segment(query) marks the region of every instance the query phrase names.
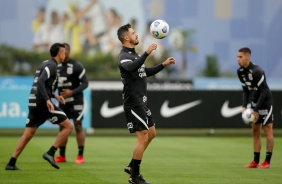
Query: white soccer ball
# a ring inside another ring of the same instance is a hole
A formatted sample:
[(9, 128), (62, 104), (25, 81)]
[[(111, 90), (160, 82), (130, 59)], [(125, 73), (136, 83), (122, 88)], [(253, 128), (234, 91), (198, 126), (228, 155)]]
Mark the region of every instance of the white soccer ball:
[(249, 108), (247, 108), (242, 114), (242, 118), (244, 123), (248, 125), (252, 125), (254, 122), (255, 124), (254, 119), (255, 119), (253, 114), (250, 113), (253, 111), (253, 110)]
[(150, 32), (153, 37), (158, 39), (162, 39), (166, 37), (168, 35), (169, 31), (169, 26), (167, 22), (163, 20), (159, 19), (154, 21), (151, 24), (150, 28)]

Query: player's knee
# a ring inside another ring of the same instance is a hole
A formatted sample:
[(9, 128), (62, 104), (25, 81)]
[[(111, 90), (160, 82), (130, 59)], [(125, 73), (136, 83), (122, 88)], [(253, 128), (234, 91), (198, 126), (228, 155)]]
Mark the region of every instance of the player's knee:
[(75, 121), (74, 124), (76, 132), (82, 131), (83, 130), (82, 127), (82, 122), (80, 121)]
[(156, 136), (156, 132), (153, 132), (149, 134), (149, 139), (151, 140), (155, 138)]

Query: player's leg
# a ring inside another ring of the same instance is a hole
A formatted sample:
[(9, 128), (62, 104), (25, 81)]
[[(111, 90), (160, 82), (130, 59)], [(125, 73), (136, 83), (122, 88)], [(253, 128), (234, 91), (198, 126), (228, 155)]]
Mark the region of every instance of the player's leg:
[(149, 137), (149, 131), (147, 130), (143, 130), (139, 131), (136, 131), (135, 134), (137, 139), (135, 145), (133, 152), (132, 166), (131, 169), (131, 175), (129, 179), (129, 182), (132, 183), (138, 183), (147, 184), (147, 183), (143, 178), (140, 173), (140, 167), (143, 156), (144, 153), (148, 145)]
[[(55, 160), (56, 163), (65, 162), (66, 162), (66, 154), (65, 156), (67, 141), (68, 143), (68, 138), (64, 141), (63, 141), (59, 148), (59, 156), (56, 157)], [(63, 127), (59, 125), (59, 130), (62, 131)]]
[(85, 137), (85, 133), (82, 126), (82, 120), (75, 120), (74, 123), (76, 133), (76, 137), (78, 148), (78, 154), (77, 158), (75, 162), (76, 164), (80, 164), (84, 163), (83, 155), (84, 151)]
[(255, 123), (257, 124), (252, 124), (252, 128), (253, 142), (254, 157), (253, 161), (249, 164), (243, 167), (248, 168), (257, 168), (257, 167), (259, 163), (260, 156), (261, 144), (261, 134), (260, 129), (261, 131), (261, 124), (259, 123)]
[(70, 121), (62, 110), (56, 106), (54, 106), (55, 109), (53, 113), (49, 113), (49, 120), (54, 124), (59, 124), (62, 128), (62, 129), (58, 134), (54, 143), (51, 147), (47, 152), (43, 154), (43, 158), (49, 162), (54, 168), (59, 169), (59, 167), (56, 163), (54, 159), (54, 157), (55, 153), (60, 145), (65, 142), (72, 131), (72, 125)]
[[(147, 124), (149, 128), (148, 137), (149, 137), (147, 147), (146, 145), (146, 150), (148, 146), (149, 145), (156, 135), (156, 132), (154, 120), (151, 112), (148, 106), (146, 106), (145, 109), (147, 117)], [(129, 174), (131, 174), (131, 170), (133, 159), (132, 159), (130, 163), (125, 167), (124, 171)]]
[(18, 169), (20, 168), (16, 167), (16, 163), (17, 159), (25, 147), (34, 135), (37, 129), (37, 127), (26, 127), (23, 134), (19, 140), (16, 146), (16, 148), (12, 155), (12, 156), (6, 167), (6, 170), (20, 170)]
[[(59, 148), (59, 156), (56, 157), (55, 160), (56, 163), (66, 162), (67, 161), (66, 158), (66, 146), (68, 141), (68, 137), (65, 141), (63, 141)], [(73, 117), (73, 112), (71, 111), (73, 108), (73, 106), (71, 105), (64, 104), (60, 104), (59, 107), (67, 116), (70, 119), (74, 118)], [(64, 128), (63, 127), (59, 125), (59, 129), (60, 131)]]
[(266, 157), (264, 161), (259, 167), (260, 168), (270, 168), (270, 163), (272, 155), (274, 145), (273, 128), (273, 123), (269, 123), (265, 125), (264, 124), (263, 129), (265, 134), (266, 140)]

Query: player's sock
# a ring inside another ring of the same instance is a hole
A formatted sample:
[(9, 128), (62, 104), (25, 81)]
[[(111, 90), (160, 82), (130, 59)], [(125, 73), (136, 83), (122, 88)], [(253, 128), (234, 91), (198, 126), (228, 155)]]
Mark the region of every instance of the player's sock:
[(128, 165), (130, 167), (132, 167), (133, 163), (133, 157)]
[(254, 152), (254, 160), (258, 165), (260, 158), (260, 152)]
[(53, 146), (52, 146), (47, 153), (49, 155), (53, 157), (54, 157), (54, 155), (57, 150), (57, 148), (56, 148)]
[(60, 146), (60, 155), (64, 157), (65, 157), (65, 155), (66, 147), (64, 146)]
[(132, 169), (131, 176), (134, 177), (140, 175), (140, 169), (141, 161), (143, 160), (137, 160), (133, 159), (132, 164)]
[(265, 161), (267, 161), (270, 165), (270, 161), (272, 156), (272, 152), (266, 152), (266, 157)]
[(9, 162), (8, 165), (11, 166), (15, 166), (16, 161), (17, 159), (13, 157), (11, 157)]
[(84, 150), (84, 146), (78, 146), (78, 155), (83, 156)]

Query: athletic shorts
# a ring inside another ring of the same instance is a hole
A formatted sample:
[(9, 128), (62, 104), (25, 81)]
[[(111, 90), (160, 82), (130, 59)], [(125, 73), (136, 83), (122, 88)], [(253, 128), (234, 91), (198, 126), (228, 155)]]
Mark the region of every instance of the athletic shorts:
[(144, 106), (141, 106), (127, 107), (125, 105), (124, 110), (127, 123), (127, 127), (130, 133), (134, 133), (137, 131), (148, 130), (150, 126), (155, 126), (155, 125), (150, 109)]
[(257, 122), (255, 123), (258, 124), (262, 124), (264, 125), (269, 123), (273, 123), (274, 119), (273, 114), (273, 109), (272, 105), (266, 105), (268, 106), (263, 106), (258, 110), (259, 118)]
[(84, 106), (83, 102), (79, 103), (71, 104), (66, 103), (64, 106), (64, 104), (60, 104), (59, 106), (66, 114), (69, 119), (77, 120), (78, 121), (83, 119), (84, 111)]
[(58, 107), (54, 105), (54, 111), (53, 113), (49, 112), (47, 108), (46, 107), (42, 108), (29, 108), (29, 112), (27, 121), (26, 122), (26, 127), (38, 127), (44, 123), (45, 121), (49, 119), (49, 121), (53, 124), (58, 124), (66, 120), (67, 118), (66, 114)]

